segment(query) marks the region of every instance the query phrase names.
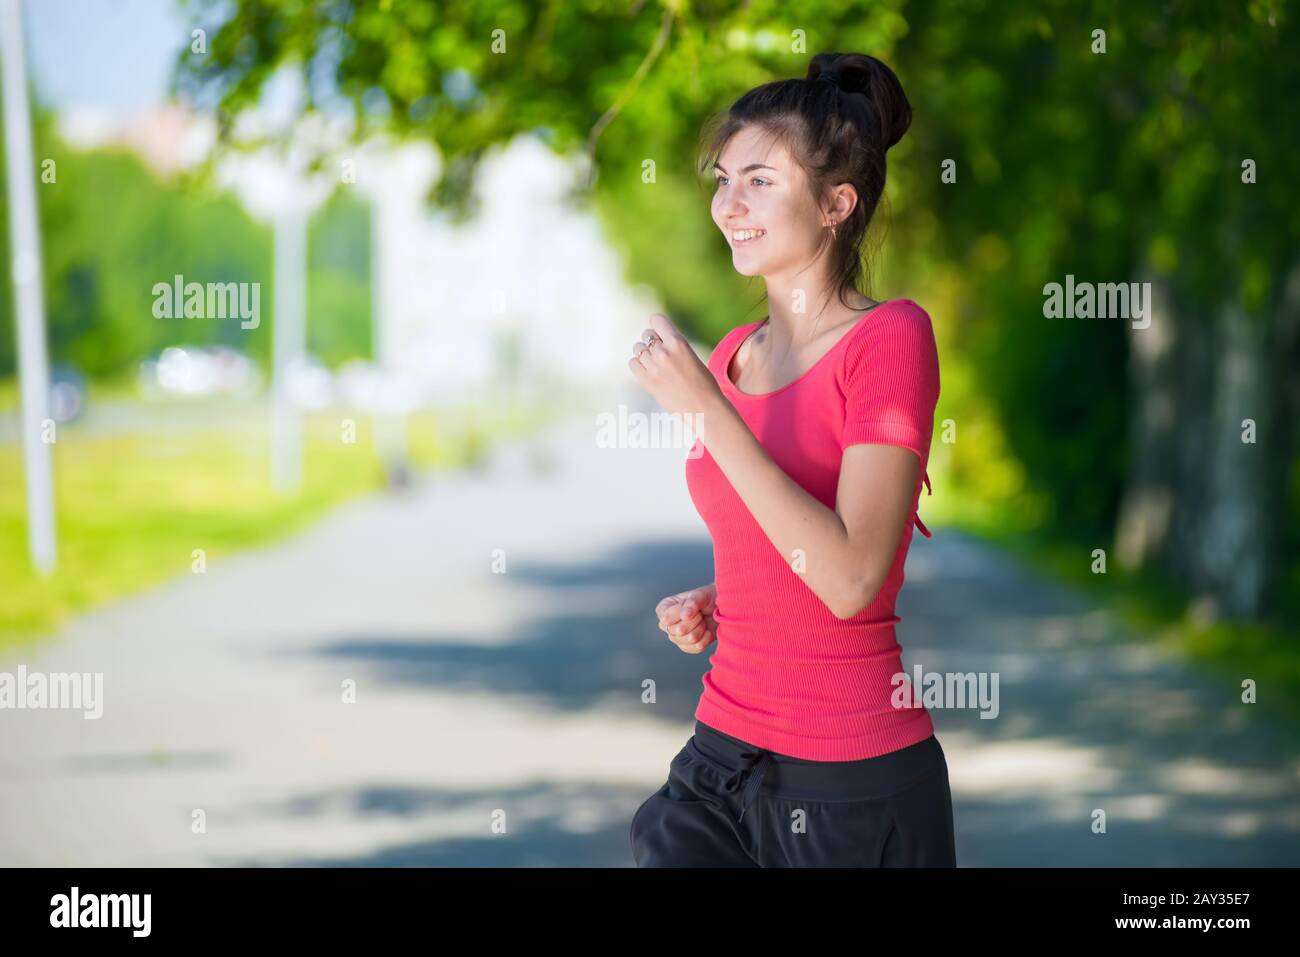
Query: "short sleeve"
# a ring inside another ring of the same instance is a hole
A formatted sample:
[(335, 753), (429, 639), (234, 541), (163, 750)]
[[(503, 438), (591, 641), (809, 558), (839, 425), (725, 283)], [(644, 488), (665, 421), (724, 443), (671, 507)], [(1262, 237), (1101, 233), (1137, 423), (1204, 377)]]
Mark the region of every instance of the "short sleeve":
[(881, 307), (882, 315), (859, 336), (855, 336), (846, 351), (844, 371), (845, 413), (841, 445), (845, 449), (854, 444), (891, 444), (913, 449), (922, 463), (927, 462), (939, 392), (939, 366), (936, 342), (928, 313), (909, 299)]

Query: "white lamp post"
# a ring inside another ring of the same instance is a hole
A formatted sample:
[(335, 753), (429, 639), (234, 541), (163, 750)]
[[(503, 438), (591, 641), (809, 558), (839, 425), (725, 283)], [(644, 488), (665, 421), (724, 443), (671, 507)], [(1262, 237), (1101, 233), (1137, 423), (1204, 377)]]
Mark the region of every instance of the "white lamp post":
[[(433, 149), (425, 143), (396, 143), (377, 137), (357, 152), (356, 187), (371, 202), (372, 284), (372, 323), (373, 355), (384, 379), (392, 385), (409, 373), (411, 338), (421, 324), (412, 320), (412, 281), (428, 263), (414, 262), (411, 247), (419, 249), (429, 230), (423, 197), (439, 172), (439, 161)], [(376, 412), (378, 452), (391, 474), (405, 468), (409, 460), (406, 417), (410, 408), (387, 408)]]
[(274, 296), (272, 322), (272, 431), (271, 470), (273, 486), (280, 491), (293, 491), (301, 485), (303, 445), (302, 415), (291, 394), (291, 380), (306, 353), (307, 225), (312, 211), (326, 199), (334, 185), (325, 173), (310, 175), (306, 172), (306, 151), (293, 143), (284, 155), (268, 148), (250, 155), (232, 154), (221, 163), (219, 179), (234, 190), (252, 215), (274, 226)]
[(53, 569), (57, 560), (50, 447), (40, 435), (48, 419), (49, 379), (45, 337), (38, 211), (34, 191), (35, 176), (20, 0), (0, 0), (0, 58), (3, 62), (4, 120), (6, 143), (13, 281), (14, 285), (27, 509), (29, 554), (34, 567), (46, 574)]

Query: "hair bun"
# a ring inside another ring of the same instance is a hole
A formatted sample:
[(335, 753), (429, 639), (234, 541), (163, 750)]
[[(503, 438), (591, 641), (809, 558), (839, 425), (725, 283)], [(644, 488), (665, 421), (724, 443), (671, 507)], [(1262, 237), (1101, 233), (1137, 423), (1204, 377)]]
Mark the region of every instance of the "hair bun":
[(866, 92), (860, 71), (844, 70), (827, 64), (819, 69), (815, 61), (810, 70), (808, 79), (818, 81), (831, 83), (847, 93), (862, 93)]
[(873, 126), (877, 129), (882, 148), (887, 150), (898, 142), (910, 127), (911, 109), (898, 78), (890, 67), (875, 57), (864, 54), (819, 53), (810, 62), (806, 79), (832, 82), (846, 93), (864, 95), (871, 104), (873, 115)]

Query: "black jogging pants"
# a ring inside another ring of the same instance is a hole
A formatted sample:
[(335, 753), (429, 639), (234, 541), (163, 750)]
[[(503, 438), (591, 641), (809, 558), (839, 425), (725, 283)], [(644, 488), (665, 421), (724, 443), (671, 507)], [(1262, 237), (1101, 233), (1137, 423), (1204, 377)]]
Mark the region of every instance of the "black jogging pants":
[(696, 720), (694, 735), (671, 762), (667, 781), (636, 810), (630, 827), (632, 855), (637, 867), (869, 867), (890, 866), (955, 867), (954, 824), (946, 758), (935, 736), (891, 753), (855, 761), (829, 762), (806, 760), (758, 748)]

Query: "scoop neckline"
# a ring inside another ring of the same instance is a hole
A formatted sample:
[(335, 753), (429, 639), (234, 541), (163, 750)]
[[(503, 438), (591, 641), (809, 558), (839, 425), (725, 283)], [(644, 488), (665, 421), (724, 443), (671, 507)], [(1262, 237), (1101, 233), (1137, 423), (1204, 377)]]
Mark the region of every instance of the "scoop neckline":
[(729, 350), (722, 365), (722, 378), (724, 388), (735, 395), (747, 399), (766, 399), (784, 392), (798, 384), (809, 376), (838, 350), (868, 318), (887, 306), (906, 300), (898, 299), (889, 299), (874, 306), (868, 310), (857, 320), (851, 326), (830, 349), (802, 374), (782, 387), (767, 393), (755, 394), (740, 390), (732, 381), (729, 374), (731, 361), (743, 345), (766, 319), (757, 321), (746, 335), (739, 337), (736, 346)]

